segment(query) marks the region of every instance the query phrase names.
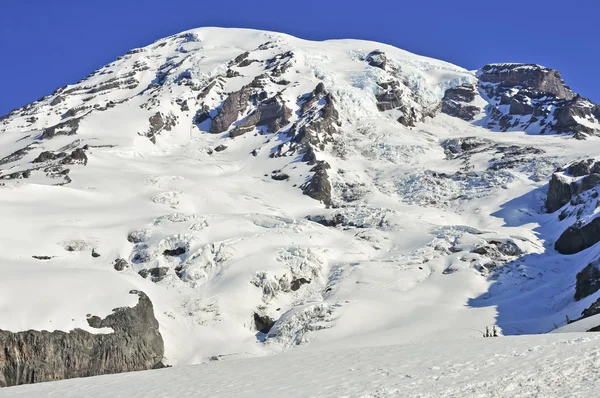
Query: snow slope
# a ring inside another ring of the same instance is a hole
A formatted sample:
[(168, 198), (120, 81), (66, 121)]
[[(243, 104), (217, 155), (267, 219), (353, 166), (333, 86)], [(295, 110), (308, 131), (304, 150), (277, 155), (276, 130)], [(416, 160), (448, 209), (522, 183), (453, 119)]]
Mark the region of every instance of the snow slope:
[[(598, 137), (579, 142), (566, 135), (535, 135), (514, 131), (501, 134), (441, 113), (429, 118), (426, 113), (441, 100), (446, 89), (477, 81), (474, 73), (448, 63), (416, 55), (383, 44), (352, 40), (311, 42), (276, 33), (234, 29), (201, 28), (160, 40), (145, 48), (133, 50), (79, 82), (8, 115), (0, 123), (0, 178), (16, 174), (0, 184), (0, 269), (0, 328), (13, 331), (30, 329), (99, 331), (87, 325), (86, 314), (105, 316), (115, 307), (133, 305), (130, 289), (141, 289), (151, 298), (166, 346), (165, 362), (176, 365), (198, 364), (214, 356), (229, 358), (270, 354), (308, 343), (344, 348), (375, 341), (379, 344), (406, 343), (451, 340), (456, 352), (479, 337), (485, 326), (497, 325), (505, 335), (545, 333), (565, 323), (565, 315), (575, 320), (597, 297), (573, 301), (575, 274), (598, 254), (597, 248), (572, 256), (561, 256), (552, 249), (553, 242), (568, 225), (543, 212), (546, 182), (556, 167), (597, 153)], [(330, 208), (301, 192), (314, 173), (288, 135), (294, 125), (310, 125), (325, 106), (322, 97), (303, 114), (301, 107), (322, 82), (340, 117), (329, 140), (316, 147), (317, 159), (328, 162), (333, 204)], [(267, 74), (261, 87), (267, 98), (279, 98), (292, 112), (287, 124), (270, 133), (262, 125), (232, 139), (230, 133), (253, 114), (251, 104), (226, 131), (211, 135), (209, 119), (195, 123), (203, 112), (215, 119), (228, 96)], [(377, 108), (383, 84), (398, 84), (404, 103), (417, 114), (414, 127), (397, 122), (408, 110)], [(72, 161), (67, 175), (60, 160), (35, 162), (45, 150), (55, 154), (85, 147), (86, 163)], [(477, 150), (454, 153), (447, 148), (476, 136)], [(370, 66), (367, 56), (378, 49), (388, 58), (385, 68)], [(258, 331), (255, 314), (277, 321), (267, 334)], [(337, 216), (344, 221), (333, 227), (314, 222)], [(115, 271), (114, 262), (121, 257), (130, 264), (124, 271)], [(275, 369), (279, 360), (274, 357), (264, 361)], [(271, 177), (284, 172), (289, 179), (280, 181)], [(210, 364), (224, 371), (235, 365)], [(400, 345), (389, 356), (402, 355)], [(27, 179), (20, 174), (33, 168)], [(363, 393), (383, 395), (375, 389)], [(178, 255), (164, 254), (181, 249)]]
[(300, 350), (265, 358), (251, 358), (232, 361), (212, 362), (200, 365), (38, 384), (0, 390), (0, 397), (112, 397), (116, 398), (155, 397), (246, 397), (251, 396), (272, 397), (448, 397), (574, 397), (595, 396), (600, 384), (597, 376), (600, 366), (597, 334), (572, 334), (459, 340), (429, 344), (399, 345), (342, 349)]

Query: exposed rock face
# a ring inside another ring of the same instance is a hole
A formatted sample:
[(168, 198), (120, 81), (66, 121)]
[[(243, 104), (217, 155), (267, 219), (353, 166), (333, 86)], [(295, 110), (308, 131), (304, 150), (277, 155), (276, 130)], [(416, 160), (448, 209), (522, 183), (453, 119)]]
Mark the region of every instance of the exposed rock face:
[(147, 133), (142, 134), (149, 138), (152, 143), (156, 144), (156, 136), (164, 130), (169, 132), (176, 124), (176, 118), (172, 114), (168, 115), (164, 115), (160, 112), (156, 112), (154, 115), (149, 118), (150, 127)]
[(293, 112), (288, 108), (280, 97), (276, 96), (259, 103), (257, 109), (239, 124), (238, 124), (234, 130), (257, 126), (267, 126), (267, 133), (274, 133), (289, 123), (289, 119)]
[(275, 323), (275, 320), (274, 320), (268, 316), (264, 315), (259, 315), (258, 313), (254, 313), (253, 317), (256, 329), (257, 330), (262, 333), (267, 334), (271, 329)]
[[(577, 95), (572, 100), (566, 101), (555, 111), (554, 116), (556, 120), (556, 131), (560, 133), (566, 133), (573, 132), (579, 138), (583, 138), (587, 135), (596, 135), (600, 134), (600, 106), (595, 104), (588, 100)], [(581, 123), (582, 119), (589, 123)]]
[(582, 251), (600, 242), (600, 218), (596, 218), (587, 224), (582, 226), (574, 225), (566, 229), (556, 242), (555, 245), (555, 250), (562, 254), (574, 254)]
[(329, 164), (323, 161), (318, 161), (316, 166), (310, 170), (315, 173), (310, 180), (301, 186), (304, 194), (322, 202), (328, 207), (332, 206), (331, 190), (331, 186), (326, 169), (330, 168)]
[(442, 112), (451, 116), (460, 118), (466, 121), (470, 121), (474, 119), (474, 117), (482, 111), (478, 106), (470, 105), (474, 100), (478, 89), (473, 85), (463, 85), (446, 90), (442, 102)]
[(66, 153), (62, 152), (58, 153), (54, 153), (50, 151), (43, 151), (38, 157), (33, 160), (33, 163), (41, 163), (49, 161), (58, 159), (66, 156)]
[(156, 283), (162, 281), (166, 276), (169, 270), (169, 267), (155, 267), (153, 268), (140, 270), (138, 273), (141, 277), (146, 278), (150, 276), (151, 280)]
[(600, 135), (600, 106), (576, 94), (564, 83), (559, 72), (539, 65), (517, 64), (493, 64), (485, 66), (478, 71), (478, 90), (468, 85), (448, 89), (442, 101), (442, 112), (470, 122), (481, 111), (473, 102), (478, 92), (482, 92), (482, 96), (489, 104), (485, 110), (487, 118), (483, 120), (484, 127), (499, 131), (519, 130), (535, 133), (568, 133), (579, 139), (583, 139), (589, 135)]
[(591, 173), (595, 163), (593, 159), (586, 159), (581, 161), (573, 163), (567, 167), (567, 172), (574, 177), (580, 177)]
[(367, 55), (366, 60), (371, 66), (379, 68), (385, 70), (387, 59), (385, 53), (379, 50), (375, 50)]
[(515, 64), (507, 63), (505, 64), (490, 64), (485, 66), (480, 70), (479, 79), (484, 82), (499, 83), (507, 87), (518, 87), (529, 88), (541, 92), (550, 94), (560, 99), (572, 99), (575, 95), (568, 86), (566, 86), (559, 72), (539, 65), (531, 64)]
[(246, 109), (251, 91), (250, 87), (246, 86), (241, 89), (230, 94), (224, 102), (219, 112), (212, 122), (209, 132), (212, 134), (218, 134), (227, 130), (238, 118), (241, 112)]
[(0, 330), (0, 387), (106, 374), (161, 368), (164, 351), (163, 341), (150, 299), (143, 292), (130, 291), (139, 296), (139, 303), (134, 308), (118, 308), (104, 319), (94, 316), (87, 319), (90, 326), (98, 328), (112, 328), (115, 332), (108, 334), (92, 334), (80, 329), (76, 329), (68, 333), (61, 331), (36, 331), (12, 332)]
[(128, 268), (129, 268), (129, 264), (126, 259), (120, 258), (114, 261), (114, 269), (117, 271), (122, 271)]
[[(566, 167), (566, 174), (563, 172), (555, 172), (552, 176), (548, 189), (546, 201), (546, 210), (550, 213), (554, 212), (561, 208), (568, 203), (575, 197), (600, 185), (600, 162), (597, 162), (593, 159), (586, 159), (574, 163)], [(579, 180), (572, 182), (570, 177), (584, 177)]]
[(433, 117), (441, 110), (441, 103), (428, 104), (422, 103), (418, 95), (403, 82), (394, 79), (389, 81), (379, 82), (380, 92), (376, 94), (377, 107), (380, 112), (393, 111), (400, 115), (397, 119), (398, 122), (408, 127), (414, 127), (417, 123), (422, 121), (427, 117)]
[(571, 185), (569, 181), (568, 181), (558, 173), (554, 173), (549, 184), (547, 196), (546, 201), (546, 208), (549, 213), (553, 213), (561, 208), (569, 202), (572, 196)]
[(80, 124), (82, 117), (67, 120), (45, 129), (39, 138), (43, 140), (53, 138), (59, 135), (72, 135), (76, 134)]
[(577, 274), (576, 279), (576, 289), (574, 297), (576, 301), (578, 301), (595, 293), (600, 289), (600, 269), (598, 269), (598, 261), (588, 264), (582, 271)]
[[(582, 317), (579, 319), (582, 319), (599, 314), (600, 314), (600, 298), (597, 300), (589, 307), (582, 312)], [(599, 331), (597, 330), (588, 330), (591, 331)], [(599, 327), (596, 328), (600, 328), (600, 325)]]
[(60, 163), (64, 165), (71, 164), (80, 164), (87, 165), (88, 159), (84, 149), (80, 148), (74, 150), (71, 154), (63, 159)]

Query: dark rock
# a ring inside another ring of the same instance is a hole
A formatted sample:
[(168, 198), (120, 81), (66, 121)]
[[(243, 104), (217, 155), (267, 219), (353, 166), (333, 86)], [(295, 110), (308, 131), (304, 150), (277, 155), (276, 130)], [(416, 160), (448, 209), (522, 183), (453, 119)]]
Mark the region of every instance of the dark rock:
[(383, 52), (379, 50), (374, 50), (376, 51), (373, 51), (367, 55), (366, 60), (370, 66), (376, 67), (385, 70), (385, 69), (387, 62), (387, 58), (384, 52)]
[(460, 118), (467, 121), (473, 120), (476, 115), (482, 111), (479, 107), (471, 105), (470, 104), (475, 98), (477, 90), (475, 86), (466, 84), (458, 87), (451, 88), (446, 91), (442, 100), (442, 105), (441, 112), (451, 116)]
[(581, 123), (580, 120), (596, 120), (600, 119), (600, 106), (593, 104), (591, 101), (576, 95), (576, 97), (559, 105), (554, 113), (556, 124), (555, 128), (558, 133), (573, 133), (580, 136), (591, 135), (596, 135), (600, 134), (600, 130)]
[(66, 153), (62, 152), (56, 154), (50, 151), (44, 151), (41, 153), (31, 162), (36, 163), (40, 163), (57, 159), (66, 156)]
[(259, 62), (259, 61), (252, 59), (246, 59), (242, 61), (236, 66), (241, 67), (246, 67), (250, 65), (255, 62)]
[(217, 152), (220, 152), (225, 150), (226, 148), (227, 150), (227, 146), (220, 144), (222, 145), (217, 146), (214, 150)]
[(121, 258), (119, 258), (115, 260), (114, 265), (114, 269), (117, 271), (122, 271), (128, 268), (129, 268), (129, 264), (126, 259)]
[(209, 133), (214, 134), (218, 134), (227, 130), (238, 118), (241, 112), (246, 109), (252, 90), (247, 85), (238, 91), (231, 93), (224, 102), (219, 112), (213, 120), (210, 128)]
[(571, 186), (569, 182), (564, 179), (560, 174), (554, 173), (549, 184), (547, 196), (545, 204), (546, 205), (546, 209), (550, 214), (558, 210), (569, 202), (572, 196)]
[(207, 106), (203, 104), (200, 110), (199, 109), (194, 117), (193, 122), (193, 123), (197, 125), (202, 123), (207, 120), (211, 119), (210, 112), (210, 110)]
[(254, 313), (254, 317), (253, 315), (256, 330), (257, 330), (262, 333), (267, 334), (271, 329), (275, 323), (275, 321), (271, 318), (266, 315), (262, 315), (262, 316), (256, 313)]
[(157, 112), (149, 118), (150, 127), (148, 132), (142, 134), (149, 138), (152, 143), (156, 144), (156, 135), (160, 134), (163, 130), (166, 131), (170, 131), (176, 124), (176, 118), (172, 115), (165, 116), (161, 112)]
[(48, 256), (39, 256), (35, 255), (33, 256), (32, 257), (32, 258), (40, 260), (49, 260), (53, 258), (54, 257)]
[(0, 160), (0, 165), (2, 165), (10, 163), (19, 160), (27, 154), (27, 153), (36, 148), (36, 145), (37, 144), (33, 143), (28, 145), (27, 146), (16, 151), (1, 159)]
[(577, 193), (585, 192), (586, 191), (594, 188), (599, 185), (600, 185), (600, 174), (599, 174), (593, 173), (595, 174), (590, 174), (582, 178), (579, 184), (577, 185), (576, 190)]
[(293, 112), (286, 106), (284, 101), (280, 97), (276, 96), (259, 103), (257, 109), (252, 113), (235, 128), (246, 128), (256, 126), (267, 126), (267, 132), (274, 133), (287, 124)]
[(99, 255), (95, 250), (96, 249), (92, 249), (91, 255), (95, 258), (100, 257), (100, 253)]
[(155, 267), (148, 269), (144, 269), (138, 272), (138, 274), (144, 278), (151, 277), (152, 282), (158, 282), (164, 279), (164, 278), (167, 274), (169, 269), (168, 267)]
[(65, 101), (65, 98), (62, 96), (58, 95), (50, 102), (50, 106), (54, 106), (59, 104)]
[(288, 174), (282, 173), (275, 173), (277, 174), (272, 174), (271, 177), (273, 180), (280, 181), (288, 180), (290, 178)]
[(567, 172), (571, 175), (575, 177), (580, 177), (585, 175), (590, 174), (591, 170), (594, 165), (594, 159), (585, 159), (572, 164), (567, 167)]
[(249, 54), (249, 51), (247, 51), (239, 55), (235, 58), (234, 57), (233, 63), (237, 64), (248, 58)]
[(579, 320), (592, 316), (600, 314), (600, 298), (599, 298), (589, 307), (582, 312), (582, 317), (577, 320)]
[(595, 293), (600, 289), (600, 269), (598, 269), (598, 261), (588, 264), (582, 271), (577, 274), (576, 279), (575, 295), (574, 296), (575, 300), (578, 301)]
[(328, 207), (332, 206), (331, 191), (331, 185), (329, 181), (328, 175), (326, 170), (330, 168), (329, 164), (323, 161), (318, 161), (316, 166), (310, 170), (315, 173), (310, 180), (302, 185), (301, 188), (304, 194), (323, 203)]
[(347, 225), (347, 220), (342, 214), (338, 213), (332, 216), (334, 217), (318, 216), (307, 216), (306, 219), (317, 223), (327, 227), (336, 227), (339, 225)]
[(230, 138), (235, 138), (243, 135), (254, 130), (255, 128), (254, 126), (244, 127), (236, 126), (229, 134)]
[(470, 103), (475, 99), (476, 95), (476, 87), (472, 85), (468, 84), (463, 85), (451, 88), (445, 91), (444, 96), (444, 100), (450, 100), (458, 102)]
[(183, 254), (186, 253), (186, 248), (182, 247), (179, 247), (175, 249), (168, 249), (164, 250), (163, 255), (168, 256), (178, 256)]
[(229, 78), (231, 78), (241, 76), (241, 74), (237, 71), (230, 69), (228, 69), (226, 73), (226, 77)]
[(79, 148), (75, 150), (71, 153), (71, 154), (63, 159), (60, 163), (64, 165), (69, 164), (80, 164), (87, 165), (88, 159), (86, 154), (83, 148)]
[(146, 238), (145, 233), (143, 230), (137, 230), (135, 231), (128, 232), (127, 239), (130, 243), (135, 243), (135, 244), (143, 242)]
[(514, 115), (529, 115), (533, 113), (533, 109), (534, 109), (532, 105), (524, 101), (520, 101), (513, 97), (514, 98), (511, 98), (509, 110), (509, 114)]
[(103, 319), (90, 316), (87, 320), (91, 327), (104, 328), (112, 328), (114, 332), (107, 334), (93, 334), (81, 329), (75, 329), (70, 332), (56, 331), (52, 332), (31, 330), (22, 332), (12, 332), (0, 330), (0, 387), (51, 381), (80, 377), (153, 369), (163, 367), (164, 344), (150, 299), (143, 292), (132, 290), (130, 294), (137, 294), (139, 298), (138, 304), (131, 308), (119, 308)]
[(572, 99), (575, 95), (564, 82), (559, 72), (539, 65), (529, 64), (516, 64), (506, 63), (504, 64), (492, 64), (484, 66), (478, 73), (480, 81), (492, 83), (500, 83), (506, 87), (515, 87), (515, 86), (532, 89), (541, 92), (551, 94), (557, 98)]
[(310, 284), (311, 280), (308, 280), (304, 278), (295, 278), (291, 280), (290, 288), (292, 291), (296, 291), (299, 290), (302, 285), (306, 284)]
[(485, 255), (489, 254), (489, 250), (487, 247), (483, 246), (482, 247), (478, 247), (472, 250), (471, 253), (473, 253), (481, 255)]
[(568, 255), (569, 254), (574, 254), (582, 251), (594, 245), (600, 241), (600, 218), (595, 218), (589, 223), (582, 226), (574, 225), (566, 229), (556, 242), (554, 247), (559, 253)]
[(77, 131), (82, 118), (78, 118), (70, 119), (47, 128), (42, 133), (39, 138), (43, 140), (46, 139), (51, 139), (59, 135), (74, 135)]

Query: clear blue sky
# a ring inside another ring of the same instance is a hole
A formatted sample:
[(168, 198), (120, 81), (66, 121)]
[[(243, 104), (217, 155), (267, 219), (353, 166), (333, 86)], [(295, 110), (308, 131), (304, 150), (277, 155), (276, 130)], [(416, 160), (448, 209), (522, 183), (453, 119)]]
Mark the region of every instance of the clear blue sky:
[(492, 62), (512, 62), (539, 63), (559, 70), (569, 85), (582, 95), (600, 103), (600, 0), (547, 1), (529, 0), (374, 0), (368, 1), (342, 0), (245, 0), (0, 0), (0, 75), (2, 79), (0, 94), (0, 115), (51, 93), (56, 87), (75, 82), (132, 48), (146, 45), (162, 37), (200, 26), (244, 27), (285, 32), (305, 39), (356, 38), (385, 42), (415, 53), (445, 60), (470, 69), (475, 69)]

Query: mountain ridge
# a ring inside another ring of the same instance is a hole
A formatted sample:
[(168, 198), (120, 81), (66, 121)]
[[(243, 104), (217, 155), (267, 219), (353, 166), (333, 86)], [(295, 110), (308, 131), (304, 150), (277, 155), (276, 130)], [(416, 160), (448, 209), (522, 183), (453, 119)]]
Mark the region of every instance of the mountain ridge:
[[(129, 290), (143, 291), (152, 301), (164, 344), (165, 364), (195, 364), (213, 357), (224, 358), (275, 353), (314, 341), (319, 344), (394, 334), (402, 341), (479, 337), (481, 326), (495, 324), (505, 335), (547, 332), (566, 318), (576, 319), (595, 302), (597, 291), (575, 300), (577, 274), (600, 255), (595, 245), (563, 257), (553, 245), (572, 224), (595, 219), (591, 198), (596, 192), (593, 147), (600, 133), (600, 107), (574, 94), (556, 71), (537, 65), (493, 64), (476, 72), (374, 42), (347, 40), (313, 42), (269, 32), (201, 27), (162, 39), (132, 51), (75, 83), (0, 118), (0, 214), (8, 226), (0, 237), (10, 248), (0, 254), (6, 274), (0, 306), (0, 328), (16, 332), (27, 329), (84, 330), (96, 334), (84, 315), (106, 316), (114, 307), (131, 306)], [(590, 169), (578, 176), (556, 170), (591, 157)], [(547, 186), (548, 179), (567, 182)], [(546, 201), (548, 189), (557, 200)]]

